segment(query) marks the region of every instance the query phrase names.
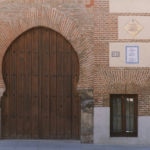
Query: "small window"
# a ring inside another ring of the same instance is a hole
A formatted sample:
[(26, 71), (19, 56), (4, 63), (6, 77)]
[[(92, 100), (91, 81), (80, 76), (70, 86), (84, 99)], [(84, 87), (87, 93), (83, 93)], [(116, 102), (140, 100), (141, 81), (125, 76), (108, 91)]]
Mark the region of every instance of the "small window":
[(120, 136), (125, 137), (129, 137), (131, 136), (136, 137), (137, 135), (137, 116), (138, 100), (138, 96), (135, 94), (126, 95), (122, 94), (111, 94), (110, 97), (110, 136), (114, 137), (118, 137)]

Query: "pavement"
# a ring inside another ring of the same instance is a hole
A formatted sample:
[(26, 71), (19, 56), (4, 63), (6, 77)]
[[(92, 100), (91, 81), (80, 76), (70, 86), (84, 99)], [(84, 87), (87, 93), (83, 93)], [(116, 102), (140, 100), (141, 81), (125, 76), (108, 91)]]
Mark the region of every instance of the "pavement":
[(139, 146), (132, 145), (128, 146), (130, 145), (107, 145), (89, 144), (82, 144), (78, 141), (63, 141), (45, 140), (0, 140), (0, 150), (150, 150), (150, 146), (138, 145)]

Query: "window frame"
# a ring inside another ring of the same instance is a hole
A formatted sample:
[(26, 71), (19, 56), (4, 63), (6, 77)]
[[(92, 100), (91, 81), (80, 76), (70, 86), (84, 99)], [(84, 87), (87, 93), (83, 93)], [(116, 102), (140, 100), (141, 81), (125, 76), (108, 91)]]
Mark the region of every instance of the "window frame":
[[(137, 137), (138, 135), (138, 118), (137, 120), (138, 116), (138, 95), (136, 94), (110, 94), (110, 137)], [(121, 115), (122, 131), (120, 132), (114, 132), (113, 129), (113, 98), (120, 98), (121, 100)], [(134, 100), (134, 127), (135, 131), (131, 133), (132, 132), (126, 132), (126, 104), (125, 102), (126, 98), (133, 98)]]

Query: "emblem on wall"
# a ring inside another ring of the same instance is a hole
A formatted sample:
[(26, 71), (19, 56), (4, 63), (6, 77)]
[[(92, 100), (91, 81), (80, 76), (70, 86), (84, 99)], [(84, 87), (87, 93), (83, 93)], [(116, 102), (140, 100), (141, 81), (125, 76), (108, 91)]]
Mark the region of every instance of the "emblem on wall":
[(142, 31), (143, 27), (137, 20), (133, 19), (131, 21), (126, 24), (124, 28), (128, 33), (129, 34), (134, 38), (135, 37)]

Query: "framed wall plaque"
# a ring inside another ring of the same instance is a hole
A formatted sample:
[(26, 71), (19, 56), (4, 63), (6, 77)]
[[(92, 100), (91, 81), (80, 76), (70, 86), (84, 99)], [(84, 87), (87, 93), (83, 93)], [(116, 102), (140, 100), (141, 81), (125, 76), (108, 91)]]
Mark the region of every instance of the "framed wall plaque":
[(126, 46), (126, 64), (139, 64), (139, 46)]

